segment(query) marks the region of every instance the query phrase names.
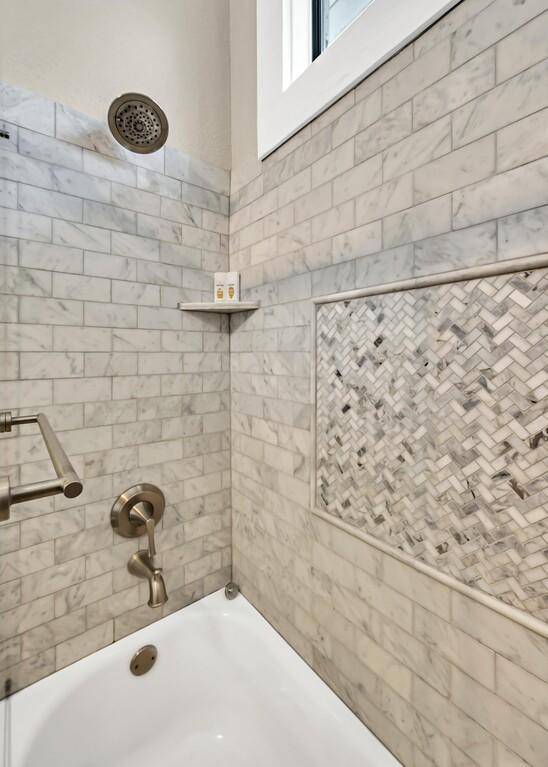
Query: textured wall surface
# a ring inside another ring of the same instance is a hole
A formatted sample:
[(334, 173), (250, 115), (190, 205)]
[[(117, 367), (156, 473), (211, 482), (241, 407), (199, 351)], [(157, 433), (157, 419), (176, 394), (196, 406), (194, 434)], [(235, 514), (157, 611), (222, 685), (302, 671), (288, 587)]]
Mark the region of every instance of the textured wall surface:
[[(71, 500), (59, 497), (13, 506), (11, 520), (0, 525), (0, 692), (8, 679), (15, 690), (109, 643), (222, 585), (230, 575), (229, 411), (228, 331), (220, 316), (186, 315), (176, 309), (177, 302), (212, 296), (212, 272), (227, 266), (228, 173), (167, 148), (149, 156), (130, 155), (113, 141), (103, 125), (52, 102), (5, 85), (0, 88), (0, 203), (0, 408), (22, 413), (46, 412), (85, 484), (83, 495)], [(168, 502), (157, 540), (171, 600), (158, 612), (147, 607), (148, 587), (126, 571), (127, 558), (145, 541), (114, 536), (109, 520), (111, 503), (124, 489), (143, 480), (160, 485)], [(0, 475), (9, 474), (13, 485), (53, 476), (41, 438), (29, 425), (0, 438)]]
[(548, 617), (548, 488), (546, 470), (548, 463), (548, 373), (547, 368), (548, 272), (545, 268), (319, 305), (317, 315), (316, 504), (321, 508), (470, 585), (475, 586), (546, 621)]
[(471, 598), (311, 515), (312, 444), (311, 347), (312, 296), (539, 253), (548, 252), (548, 46), (546, 0), (466, 0), (265, 160), (259, 174), (231, 192), (231, 265), (242, 272), (245, 298), (263, 302), (259, 312), (231, 319), (233, 535), (234, 576), (250, 599), (408, 767), (544, 767), (548, 762), (548, 640)]

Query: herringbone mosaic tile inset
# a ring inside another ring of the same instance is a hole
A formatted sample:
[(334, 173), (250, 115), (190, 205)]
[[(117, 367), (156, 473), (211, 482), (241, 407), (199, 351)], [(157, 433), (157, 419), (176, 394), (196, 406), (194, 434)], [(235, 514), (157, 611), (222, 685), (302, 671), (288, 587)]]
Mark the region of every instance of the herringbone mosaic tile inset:
[(321, 305), (317, 313), (317, 500), (318, 506), (429, 564), (538, 617), (548, 617), (548, 269), (530, 271)]

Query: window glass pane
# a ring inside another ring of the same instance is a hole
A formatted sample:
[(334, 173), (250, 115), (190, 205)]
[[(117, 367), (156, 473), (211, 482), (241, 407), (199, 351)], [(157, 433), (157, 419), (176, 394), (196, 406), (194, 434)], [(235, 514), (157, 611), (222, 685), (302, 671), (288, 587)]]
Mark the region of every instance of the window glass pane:
[(349, 26), (362, 11), (374, 1), (372, 0), (322, 0), (323, 11), (322, 49), (328, 47), (345, 28)]

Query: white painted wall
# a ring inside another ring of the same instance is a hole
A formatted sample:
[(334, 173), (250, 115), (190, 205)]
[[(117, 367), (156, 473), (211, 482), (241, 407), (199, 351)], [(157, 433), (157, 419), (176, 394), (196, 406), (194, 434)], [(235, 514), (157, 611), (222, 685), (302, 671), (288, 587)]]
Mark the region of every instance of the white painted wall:
[(231, 131), (232, 141), (231, 190), (235, 191), (260, 172), (257, 148), (257, 40), (256, 17), (256, 0), (230, 0), (230, 40), (231, 62)]
[(166, 112), (170, 123), (170, 144), (214, 164), (227, 168), (230, 164), (230, 97), (229, 0), (0, 0), (0, 78), (12, 84), (26, 88), (98, 118), (104, 118), (112, 100), (123, 92), (132, 91), (144, 92), (156, 100)]

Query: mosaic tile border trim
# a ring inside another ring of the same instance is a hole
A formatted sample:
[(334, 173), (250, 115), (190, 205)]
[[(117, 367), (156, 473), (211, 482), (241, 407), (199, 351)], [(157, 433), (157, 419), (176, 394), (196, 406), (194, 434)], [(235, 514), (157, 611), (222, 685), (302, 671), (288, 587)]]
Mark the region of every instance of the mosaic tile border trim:
[[(460, 580), (448, 572), (444, 572), (431, 564), (415, 557), (395, 546), (389, 541), (378, 538), (364, 530), (324, 509), (316, 498), (317, 471), (313, 471), (311, 479), (312, 501), (312, 509), (318, 516), (402, 561), (493, 609), (543, 636), (548, 636), (548, 624), (543, 619), (544, 615), (537, 617), (525, 610), (502, 601), (498, 597)], [(427, 277), (423, 277), (314, 298), (314, 314), (313, 331), (316, 336), (316, 324), (318, 308), (323, 304), (422, 288), (504, 275), (541, 269), (548, 266), (548, 253), (538, 256), (449, 272)], [(316, 406), (316, 387), (317, 365), (315, 359), (312, 368), (312, 385), (313, 401)], [(314, 454), (316, 454), (316, 414), (313, 418), (313, 428)], [(317, 355), (316, 337), (313, 338), (313, 355)]]

